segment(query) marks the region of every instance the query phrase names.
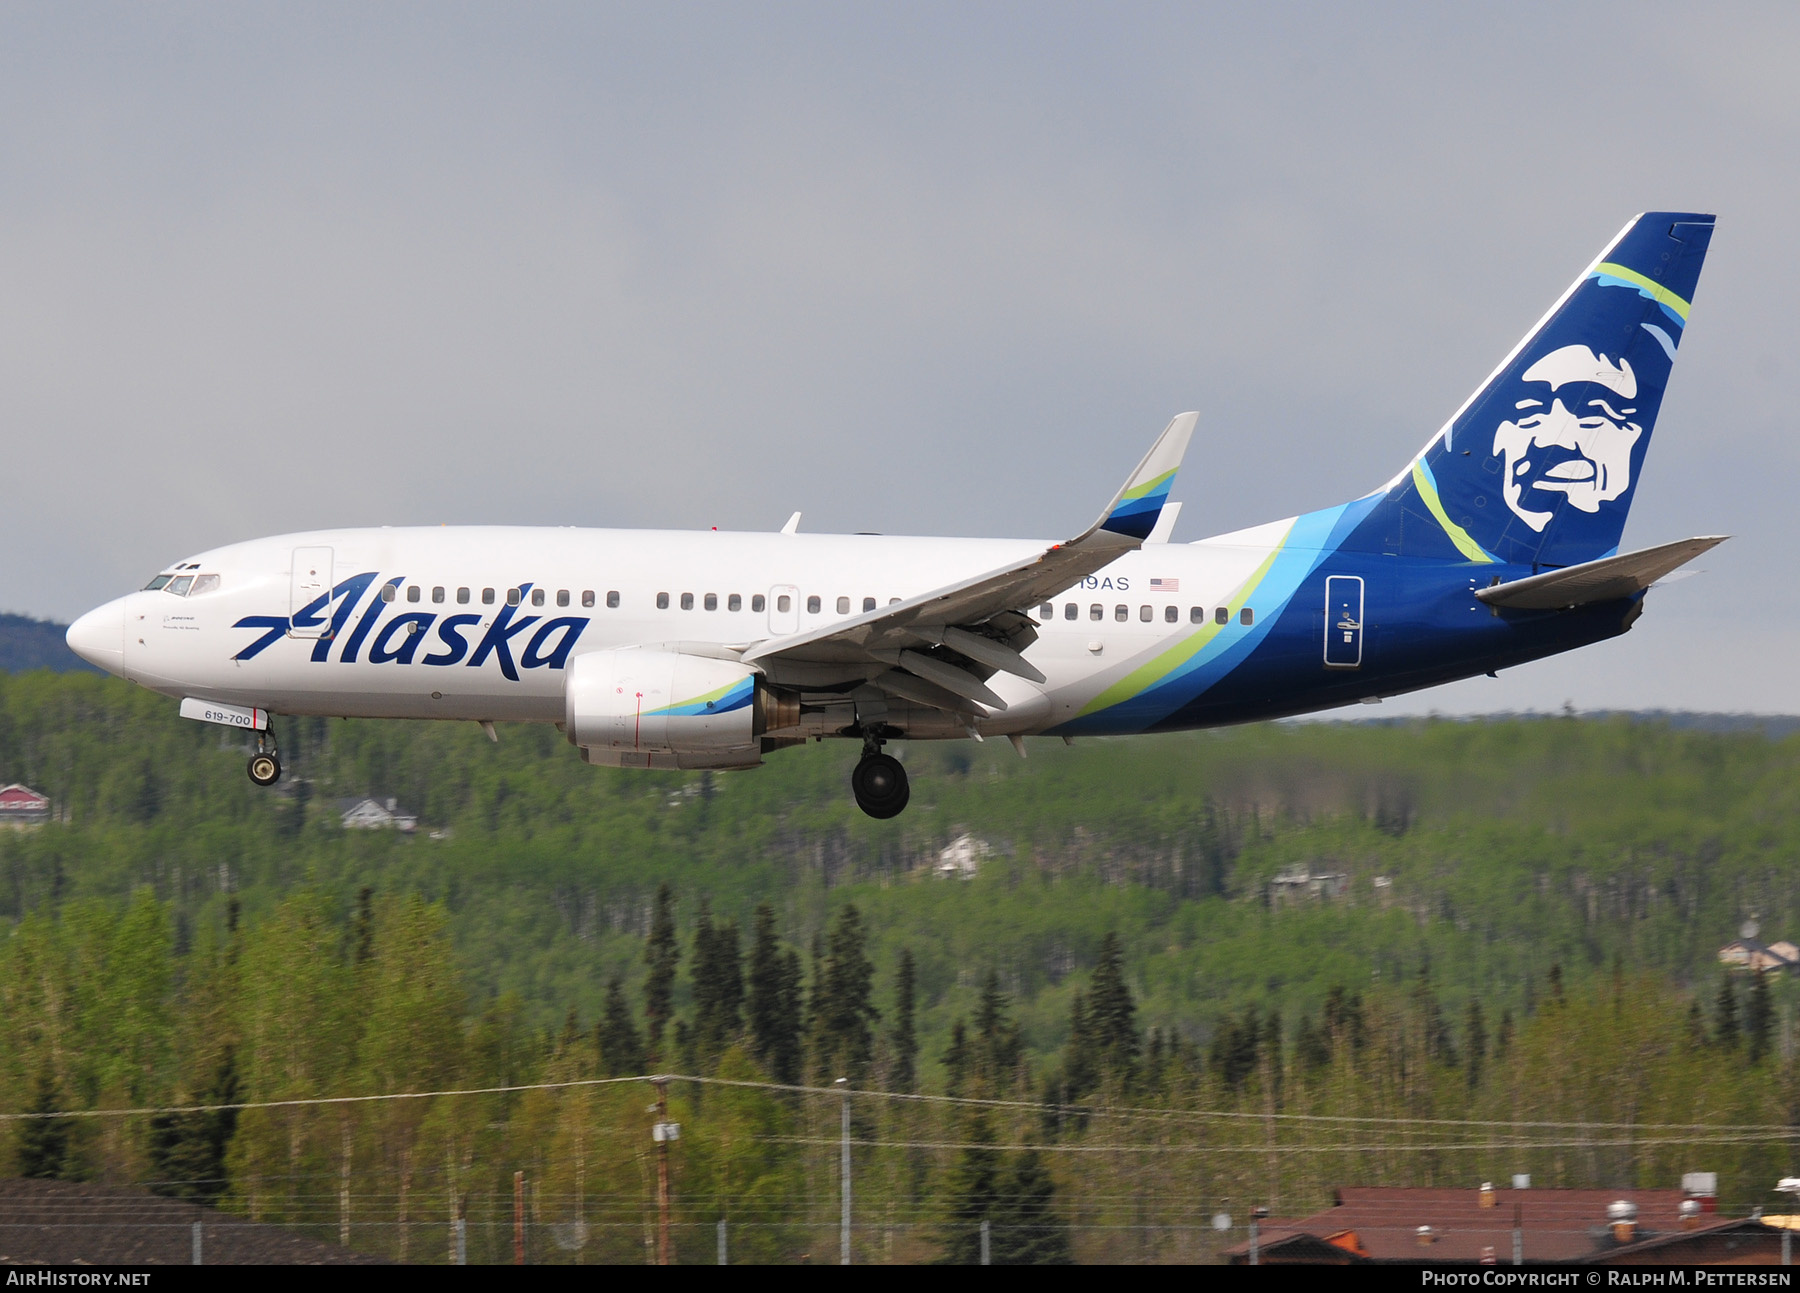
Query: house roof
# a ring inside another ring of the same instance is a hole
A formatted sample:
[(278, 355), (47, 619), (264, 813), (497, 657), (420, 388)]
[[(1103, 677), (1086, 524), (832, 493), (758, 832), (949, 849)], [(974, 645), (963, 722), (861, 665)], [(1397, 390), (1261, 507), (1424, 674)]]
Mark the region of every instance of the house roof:
[(1780, 1249), (1780, 1229), (1753, 1218), (1730, 1218), (1654, 1234), (1598, 1252), (1586, 1259), (1588, 1264), (1632, 1264), (1640, 1257), (1659, 1263), (1682, 1262), (1700, 1264), (1742, 1263), (1746, 1257), (1760, 1250), (1773, 1257)]
[(344, 815), (365, 811), (385, 817), (400, 818), (405, 817), (416, 818), (417, 814), (404, 806), (396, 803), (391, 807), (382, 799), (370, 796), (355, 798), (342, 798), (337, 801), (337, 810)]
[[(1621, 1199), (1636, 1203), (1638, 1233), (1645, 1240), (1680, 1228), (1679, 1206), (1688, 1196), (1682, 1189), (1624, 1190), (1496, 1189), (1494, 1206), (1482, 1209), (1478, 1190), (1342, 1187), (1335, 1192), (1336, 1206), (1306, 1218), (1265, 1223), (1258, 1240), (1261, 1248), (1304, 1234), (1375, 1262), (1478, 1264), (1486, 1257), (1510, 1263), (1516, 1215), (1522, 1233), (1525, 1262), (1567, 1262), (1586, 1258), (1614, 1245), (1605, 1209)], [(1247, 1241), (1224, 1250), (1228, 1261), (1248, 1257)], [(1431, 1227), (1431, 1242), (1420, 1243), (1420, 1226)]]
[(278, 1227), (135, 1189), (80, 1182), (10, 1179), (0, 1183), (0, 1264), (69, 1264), (132, 1265), (192, 1262), (192, 1224), (202, 1224), (202, 1261), (208, 1264), (366, 1264), (381, 1260)]
[(13, 783), (0, 788), (0, 811), (35, 811), (44, 810), (49, 807), (49, 800), (47, 796), (19, 783)]
[(1771, 946), (1754, 939), (1739, 939), (1727, 944), (1719, 950), (1721, 958), (1732, 951), (1741, 951), (1747, 957), (1762, 955), (1784, 964), (1792, 964), (1793, 958)]

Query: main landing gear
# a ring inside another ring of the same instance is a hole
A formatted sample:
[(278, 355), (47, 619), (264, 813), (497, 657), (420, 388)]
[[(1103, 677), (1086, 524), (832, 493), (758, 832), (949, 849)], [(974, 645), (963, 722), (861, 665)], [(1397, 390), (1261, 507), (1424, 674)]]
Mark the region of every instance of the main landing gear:
[(282, 770), (275, 738), (272, 728), (257, 733), (257, 748), (250, 758), (247, 769), (250, 780), (258, 786), (267, 787), (279, 781)]
[(885, 820), (896, 816), (906, 807), (910, 797), (910, 789), (905, 769), (898, 760), (881, 752), (881, 740), (865, 735), (863, 756), (851, 775), (851, 786), (858, 806), (870, 817)]

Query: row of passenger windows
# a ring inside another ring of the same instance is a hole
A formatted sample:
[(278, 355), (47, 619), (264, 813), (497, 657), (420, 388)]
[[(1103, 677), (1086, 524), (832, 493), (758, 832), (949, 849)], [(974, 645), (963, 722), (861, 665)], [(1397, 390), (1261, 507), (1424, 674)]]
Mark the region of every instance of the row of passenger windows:
[[(219, 586), (218, 575), (160, 575), (149, 583), (147, 590), (162, 590), (181, 597), (211, 591)], [(718, 611), (721, 596), (709, 592), (698, 597), (698, 605), (706, 611)], [(823, 612), (823, 597), (813, 594), (806, 598), (805, 612), (814, 616)], [(536, 588), (529, 592), (529, 603), (541, 608), (549, 602), (548, 589)], [(1063, 604), (1062, 617), (1067, 622), (1081, 619), (1081, 605), (1071, 602)], [(504, 589), (506, 604), (518, 607), (527, 598), (520, 588)], [(739, 593), (725, 595), (725, 610), (740, 613), (745, 600)], [(1037, 610), (1041, 622), (1056, 619), (1056, 603), (1046, 601)], [(1094, 602), (1086, 608), (1089, 621), (1104, 621), (1107, 607)], [(437, 605), (448, 601), (449, 590), (442, 585), (430, 588), (430, 601)], [(1207, 607), (1191, 606), (1187, 617), (1191, 623), (1200, 624), (1207, 621)], [(852, 612), (852, 598), (840, 595), (835, 600), (835, 613), (846, 616)], [(779, 593), (775, 600), (778, 613), (792, 613), (793, 596)], [(1231, 617), (1229, 608), (1221, 605), (1212, 611), (1214, 624), (1229, 625)], [(1130, 606), (1116, 603), (1111, 616), (1116, 622), (1130, 622)], [(1180, 621), (1180, 607), (1165, 605), (1161, 614), (1164, 622), (1173, 624)], [(425, 590), (419, 585), (405, 587), (406, 602), (421, 603)], [(556, 607), (571, 606), (572, 591), (561, 588), (553, 594)], [(758, 593), (749, 599), (750, 611), (760, 614), (766, 610), (766, 597)], [(468, 587), (457, 587), (454, 599), (457, 604), (470, 604), (474, 590)], [(1155, 607), (1145, 604), (1138, 607), (1138, 620), (1148, 623), (1156, 619)], [(680, 610), (696, 609), (696, 593), (679, 593)], [(593, 609), (598, 599), (593, 589), (580, 592), (580, 606)], [(381, 599), (390, 603), (398, 600), (399, 588), (390, 584), (382, 586)], [(494, 605), (498, 591), (488, 586), (480, 590), (480, 604)], [(605, 592), (605, 607), (617, 609), (622, 603), (619, 590)], [(671, 607), (671, 593), (658, 591), (655, 598), (656, 609), (665, 610)], [(867, 595), (859, 600), (861, 612), (875, 611), (878, 599)], [(1237, 614), (1242, 625), (1254, 624), (1254, 611), (1247, 606)], [(889, 606), (901, 599), (889, 598)]]
[[(703, 594), (658, 592), (655, 596), (655, 608), (666, 611), (678, 600), (679, 609), (715, 611), (721, 609), (721, 595), (714, 593)], [(723, 596), (724, 609), (730, 612), (742, 612), (745, 600), (741, 594), (733, 593)], [(816, 615), (823, 613), (823, 598), (817, 594), (805, 598), (805, 612)], [(548, 589), (531, 589), (528, 599), (532, 606), (545, 606), (549, 599)], [(518, 587), (504, 590), (506, 604), (520, 606), (527, 599)], [(760, 614), (766, 610), (767, 600), (762, 593), (749, 597), (749, 611)], [(415, 604), (423, 600), (424, 589), (417, 585), (405, 587), (405, 601)], [(775, 599), (777, 612), (792, 613), (793, 595), (780, 594)], [(840, 595), (835, 602), (836, 613), (846, 615), (851, 613), (852, 598)], [(454, 599), (457, 604), (469, 604), (473, 598), (473, 589), (459, 586)], [(399, 599), (399, 587), (389, 584), (382, 588), (381, 599), (391, 603)], [(571, 605), (571, 591), (564, 589), (555, 591), (554, 602), (559, 608)], [(590, 609), (596, 605), (596, 593), (590, 589), (580, 592), (580, 606)], [(449, 590), (442, 586), (430, 589), (430, 602), (445, 603)], [(497, 601), (495, 588), (482, 588), (480, 592), (480, 604), (491, 605)], [(618, 609), (622, 595), (615, 589), (605, 593), (605, 606)], [(868, 612), (877, 609), (878, 599), (864, 596), (860, 601), (861, 611)], [(889, 598), (889, 605), (899, 602), (900, 598)]]
[[(1202, 606), (1190, 606), (1188, 614), (1189, 622), (1196, 624), (1205, 623), (1208, 617), (1207, 608)], [(1062, 618), (1067, 621), (1075, 621), (1081, 617), (1081, 607), (1077, 602), (1064, 603)], [(1219, 606), (1213, 610), (1212, 619), (1218, 625), (1228, 625), (1232, 619), (1229, 607)], [(1038, 619), (1046, 622), (1056, 619), (1056, 605), (1047, 601), (1038, 608)], [(1107, 617), (1104, 604), (1094, 603), (1087, 607), (1087, 618), (1092, 621), (1102, 621)], [(1112, 617), (1116, 622), (1128, 622), (1131, 617), (1130, 606), (1117, 603), (1113, 608)], [(1166, 604), (1162, 612), (1163, 621), (1171, 624), (1180, 622), (1180, 607)], [(1153, 606), (1146, 604), (1138, 608), (1138, 619), (1143, 622), (1155, 622), (1156, 612)], [(1239, 623), (1247, 626), (1254, 624), (1254, 610), (1245, 606), (1238, 613)]]
[[(527, 599), (520, 588), (504, 589), (506, 603), (511, 606), (520, 606)], [(529, 595), (530, 605), (537, 607), (546, 606), (548, 599), (547, 589), (532, 589)], [(405, 600), (411, 604), (423, 601), (424, 588), (414, 585), (405, 589)], [(435, 604), (445, 603), (448, 598), (448, 590), (442, 586), (434, 586), (430, 591), (430, 601)], [(454, 599), (457, 604), (470, 604), (474, 592), (470, 587), (458, 587)], [(596, 606), (596, 593), (592, 590), (583, 590), (580, 594), (580, 605), (586, 609)], [(568, 607), (571, 603), (571, 590), (563, 589), (555, 592), (555, 606)], [(480, 589), (480, 604), (491, 605), (496, 602), (496, 589), (489, 587)], [(398, 589), (394, 584), (383, 586), (381, 600), (392, 603), (398, 599)], [(605, 595), (605, 605), (611, 609), (620, 606), (620, 592), (611, 589)]]

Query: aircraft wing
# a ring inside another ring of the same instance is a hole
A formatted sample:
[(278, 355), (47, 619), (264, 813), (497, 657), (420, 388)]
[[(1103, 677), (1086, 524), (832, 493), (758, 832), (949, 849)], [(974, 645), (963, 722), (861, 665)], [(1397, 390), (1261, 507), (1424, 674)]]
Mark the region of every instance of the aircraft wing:
[(1476, 598), (1493, 606), (1520, 609), (1560, 609), (1629, 597), (1650, 587), (1657, 580), (1726, 540), (1727, 536), (1700, 536), (1648, 549), (1592, 561), (1476, 590)]
[[(1141, 546), (1155, 528), (1199, 415), (1189, 412), (1174, 418), (1096, 521), (1079, 536), (1020, 561), (810, 632), (761, 641), (742, 653), (745, 663), (761, 663), (773, 673), (793, 672), (793, 665), (822, 677), (834, 666), (889, 667), (873, 679), (874, 685), (899, 697), (965, 715), (979, 715), (975, 702), (992, 710), (1006, 707), (984, 682), (999, 670), (1041, 683), (1045, 676), (1020, 655), (1036, 639), (1036, 623), (1025, 611)], [(827, 666), (826, 672), (808, 671), (804, 666)]]

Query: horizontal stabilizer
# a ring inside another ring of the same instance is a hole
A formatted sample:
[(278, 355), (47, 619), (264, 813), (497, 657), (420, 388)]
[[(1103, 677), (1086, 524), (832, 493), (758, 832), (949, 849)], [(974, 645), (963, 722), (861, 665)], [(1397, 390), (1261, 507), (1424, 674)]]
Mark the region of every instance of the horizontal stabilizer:
[(1535, 610), (1558, 609), (1628, 598), (1650, 587), (1657, 580), (1723, 542), (1728, 536), (1702, 536), (1544, 573), (1478, 590), (1475, 596), (1491, 606)]

